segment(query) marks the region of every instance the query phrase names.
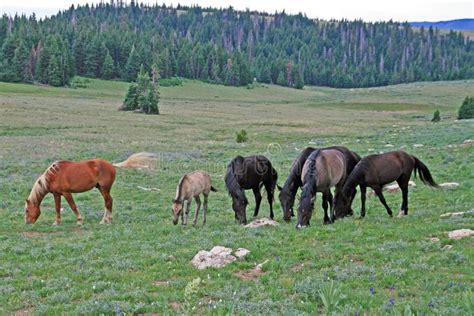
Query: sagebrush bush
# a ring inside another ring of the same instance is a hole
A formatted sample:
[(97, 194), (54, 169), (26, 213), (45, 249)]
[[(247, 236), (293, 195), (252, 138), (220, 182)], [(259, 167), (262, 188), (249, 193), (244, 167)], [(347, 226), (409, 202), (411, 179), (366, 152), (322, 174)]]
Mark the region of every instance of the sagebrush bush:
[(236, 133), (236, 142), (238, 143), (247, 142), (248, 140), (247, 132), (246, 131), (242, 129), (242, 130)]
[(441, 119), (439, 110), (436, 110), (433, 115), (433, 117), (431, 121), (435, 123), (440, 121)]
[(458, 119), (469, 119), (474, 118), (474, 97), (469, 97), (467, 96), (464, 100), (461, 106), (458, 111)]

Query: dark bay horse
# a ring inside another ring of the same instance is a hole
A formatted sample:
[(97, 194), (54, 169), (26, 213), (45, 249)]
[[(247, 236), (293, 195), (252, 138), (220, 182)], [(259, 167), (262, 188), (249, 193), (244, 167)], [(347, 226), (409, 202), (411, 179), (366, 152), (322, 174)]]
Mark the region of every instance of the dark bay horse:
[(37, 179), (25, 204), (25, 223), (30, 224), (35, 223), (41, 213), (40, 208), (41, 202), (48, 193), (52, 193), (54, 197), (56, 213), (56, 218), (53, 225), (59, 225), (61, 221), (61, 195), (65, 198), (72, 210), (76, 214), (77, 225), (82, 225), (83, 221), (80, 213), (72, 197), (72, 193), (78, 193), (88, 191), (94, 188), (98, 188), (104, 199), (106, 211), (100, 224), (110, 223), (112, 220), (112, 208), (113, 200), (110, 194), (110, 191), (114, 182), (116, 173), (115, 167), (123, 168), (127, 167), (138, 168), (147, 168), (149, 162), (156, 158), (156, 154), (144, 153), (138, 153), (131, 156), (123, 162), (117, 164), (113, 164), (107, 161), (98, 159), (75, 162), (71, 161), (56, 161)]
[(393, 151), (389, 153), (369, 155), (361, 159), (348, 178), (341, 192), (340, 196), (336, 196), (334, 212), (336, 218), (343, 217), (350, 210), (351, 201), (350, 197), (358, 184), (360, 186), (361, 196), (361, 217), (365, 216), (366, 187), (372, 188), (386, 209), (387, 213), (393, 217), (393, 212), (387, 204), (382, 191), (383, 186), (394, 181), (398, 183), (402, 193), (402, 197), (401, 214), (408, 215), (408, 183), (413, 171), (418, 174), (423, 183), (433, 187), (438, 187), (434, 180), (427, 166), (416, 157), (403, 151)]
[(270, 207), (270, 218), (273, 219), (274, 215), (272, 205), (274, 192), (277, 181), (277, 172), (273, 167), (270, 161), (265, 157), (261, 155), (256, 155), (247, 157), (238, 156), (233, 159), (228, 166), (225, 177), (225, 181), (226, 187), (233, 200), (232, 206), (235, 213), (235, 218), (242, 224), (247, 224), (246, 213), (246, 207), (248, 203), (244, 190), (252, 189), (255, 197), (256, 207), (255, 205), (254, 218), (258, 213), (262, 197), (260, 191), (261, 186), (264, 186), (267, 193), (267, 197)]
[[(280, 191), (279, 197), (283, 212), (283, 219), (286, 221), (290, 221), (291, 217), (294, 216), (293, 208), (295, 199), (298, 189), (302, 187), (303, 184), (301, 176), (304, 163), (310, 154), (316, 150), (315, 148), (307, 146), (293, 162), (290, 171), (289, 175), (285, 182), (283, 187), (278, 187)], [(346, 173), (350, 174), (355, 166), (361, 159), (359, 155), (345, 147), (341, 146), (331, 146), (333, 147), (321, 148), (324, 149), (335, 149), (344, 154), (346, 161)]]
[(317, 191), (323, 194), (324, 223), (327, 224), (331, 222), (328, 212), (328, 203), (332, 209), (332, 196), (330, 188), (335, 186), (337, 191), (341, 189), (347, 175), (347, 164), (345, 156), (341, 151), (334, 149), (319, 149), (312, 152), (304, 164), (302, 172), (302, 177), (303, 187), (300, 202), (298, 209), (297, 224), (297, 229), (309, 225), (313, 209)]

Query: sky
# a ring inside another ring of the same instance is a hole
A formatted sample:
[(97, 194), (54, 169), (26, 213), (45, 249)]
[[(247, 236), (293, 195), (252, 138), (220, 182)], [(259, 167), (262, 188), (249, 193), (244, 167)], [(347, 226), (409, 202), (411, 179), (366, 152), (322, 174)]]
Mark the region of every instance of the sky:
[[(145, 0), (136, 0), (140, 2), (152, 4), (156, 3), (176, 6), (178, 3), (189, 6), (197, 4), (206, 7), (227, 7), (232, 6), (236, 9), (246, 9), (262, 11), (272, 13), (283, 10), (287, 13), (296, 14), (302, 12), (311, 18), (328, 19), (340, 19), (344, 18), (349, 20), (360, 19), (367, 21), (385, 21), (391, 19), (395, 21), (435, 21), (465, 18), (474, 18), (474, 0), (341, 0), (232, 0), (155, 0), (151, 1)], [(72, 4), (97, 3), (101, 0), (0, 0), (0, 12), (9, 14), (24, 13), (28, 15), (34, 12), (38, 18), (54, 14), (60, 10), (67, 9)]]

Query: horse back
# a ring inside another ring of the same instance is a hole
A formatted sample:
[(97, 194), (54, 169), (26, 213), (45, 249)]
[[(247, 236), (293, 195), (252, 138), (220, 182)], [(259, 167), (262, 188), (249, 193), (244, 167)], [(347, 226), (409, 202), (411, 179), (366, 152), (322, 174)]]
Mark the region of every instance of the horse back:
[(334, 186), (344, 181), (346, 177), (346, 162), (345, 155), (337, 149), (330, 149), (326, 150), (323, 150), (320, 155), (316, 161), (317, 176), (317, 186), (323, 188), (329, 188)]
[(403, 151), (393, 151), (382, 154), (368, 156), (363, 158), (369, 166), (366, 176), (366, 180), (367, 184), (376, 183), (383, 185), (387, 184), (396, 180), (403, 175), (410, 176), (415, 164), (414, 158), (410, 155)]

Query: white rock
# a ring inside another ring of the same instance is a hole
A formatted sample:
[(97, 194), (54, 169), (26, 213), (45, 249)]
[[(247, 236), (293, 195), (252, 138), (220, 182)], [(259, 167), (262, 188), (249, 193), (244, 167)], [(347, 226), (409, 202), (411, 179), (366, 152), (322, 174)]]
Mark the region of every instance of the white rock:
[(219, 268), (224, 266), (236, 260), (236, 257), (232, 255), (232, 249), (220, 246), (216, 246), (210, 251), (202, 250), (197, 253), (194, 257), (191, 262), (193, 266), (199, 269), (204, 269), (210, 267), (215, 267)]
[(278, 222), (275, 221), (267, 218), (259, 218), (246, 225), (245, 226), (245, 227), (250, 228), (252, 228), (264, 226), (274, 226), (278, 225)]
[(385, 147), (389, 147), (390, 148), (394, 147), (394, 145), (390, 144), (386, 144)]
[(249, 253), (250, 255), (250, 251), (244, 248), (238, 248), (234, 253), (234, 254), (237, 258), (241, 259), (248, 255)]
[(458, 229), (460, 230), (455, 230), (448, 233), (449, 238), (452, 239), (460, 239), (464, 237), (468, 237), (469, 236), (474, 235), (474, 230), (468, 229)]
[(459, 212), (451, 212), (445, 213), (439, 216), (442, 218), (457, 217), (464, 217), (462, 216), (467, 215), (474, 214), (474, 210), (469, 210), (471, 211)]
[(467, 139), (462, 143), (465, 145), (473, 145), (474, 143), (474, 139)]
[(453, 189), (459, 187), (460, 184), (456, 182), (445, 182), (447, 183), (443, 183), (439, 184), (439, 187), (447, 189)]
[(422, 144), (414, 144), (413, 147), (415, 148), (419, 148), (425, 146)]

